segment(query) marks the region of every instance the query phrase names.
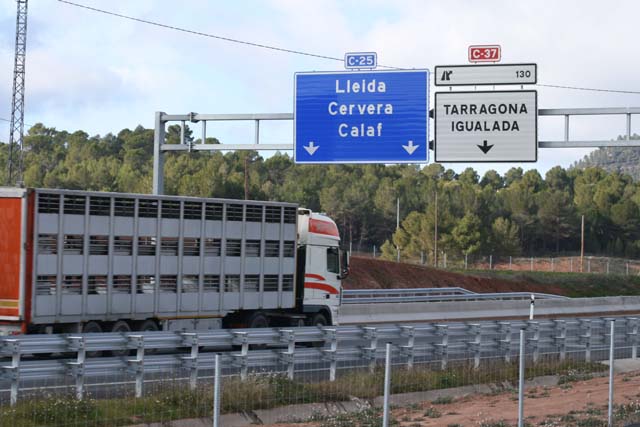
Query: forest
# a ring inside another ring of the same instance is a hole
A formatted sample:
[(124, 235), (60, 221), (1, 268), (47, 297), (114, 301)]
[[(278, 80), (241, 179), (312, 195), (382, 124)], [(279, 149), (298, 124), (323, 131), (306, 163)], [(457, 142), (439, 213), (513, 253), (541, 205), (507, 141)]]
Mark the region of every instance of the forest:
[[(396, 247), (400, 247), (403, 256), (412, 257), (433, 253), (437, 204), (438, 249), (452, 254), (541, 255), (579, 252), (581, 215), (585, 217), (586, 253), (637, 258), (640, 254), (640, 185), (629, 175), (592, 166), (577, 164), (568, 169), (553, 167), (543, 177), (535, 170), (510, 169), (503, 176), (491, 169), (481, 177), (470, 167), (459, 174), (436, 163), (422, 167), (411, 165), (295, 165), (290, 155), (279, 153), (263, 159), (256, 151), (238, 152), (199, 152), (167, 155), (165, 165), (165, 194), (241, 199), (245, 197), (245, 171), (247, 175), (247, 194), (250, 199), (288, 201), (330, 215), (338, 223), (344, 243), (356, 250), (369, 250), (375, 245), (389, 257), (395, 258)], [(24, 137), (23, 180), (26, 186), (121, 192), (151, 193), (153, 130), (139, 127), (101, 136), (90, 136), (81, 130), (71, 133), (35, 124)], [(8, 145), (0, 143), (0, 179), (6, 183)], [(167, 128), (167, 143), (178, 143), (181, 135), (179, 125)], [(400, 227), (396, 230), (396, 202), (400, 202)], [(196, 144), (190, 131), (186, 129), (186, 138)], [(207, 143), (219, 143), (215, 138), (207, 138)]]

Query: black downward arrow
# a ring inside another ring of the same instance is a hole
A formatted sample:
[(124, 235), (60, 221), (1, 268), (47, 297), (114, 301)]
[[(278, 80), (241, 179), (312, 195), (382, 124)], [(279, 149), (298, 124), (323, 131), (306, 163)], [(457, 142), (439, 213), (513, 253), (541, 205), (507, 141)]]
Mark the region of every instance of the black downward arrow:
[(483, 140), (483, 145), (477, 145), (482, 151), (485, 154), (487, 154), (489, 150), (493, 147), (493, 143), (492, 145), (488, 145), (487, 142), (487, 140)]

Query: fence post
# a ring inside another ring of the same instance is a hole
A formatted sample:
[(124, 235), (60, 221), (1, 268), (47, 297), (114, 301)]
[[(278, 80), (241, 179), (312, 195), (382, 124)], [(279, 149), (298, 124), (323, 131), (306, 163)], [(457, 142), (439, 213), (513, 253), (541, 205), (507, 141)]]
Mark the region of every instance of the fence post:
[(628, 277), (629, 273), (629, 264), (627, 261), (626, 266), (626, 274)]
[(519, 354), (519, 375), (518, 398), (518, 427), (524, 427), (524, 387), (525, 365), (525, 330), (523, 327), (520, 331)]
[(468, 254), (465, 254), (465, 263), (464, 267), (466, 271), (468, 268)]
[(11, 379), (10, 402), (11, 407), (17, 404), (19, 388), (19, 382), (20, 374), (19, 370), (21, 354), (20, 345), (20, 341), (16, 339), (3, 339), (3, 351), (11, 353), (11, 365), (2, 367), (1, 371), (5, 371)]
[(591, 257), (589, 257), (587, 261), (589, 262), (587, 262), (588, 268), (588, 273), (591, 273)]
[(373, 249), (373, 258), (376, 258), (376, 247), (374, 244)]
[(220, 355), (216, 353), (215, 357), (214, 374), (214, 382), (213, 421), (213, 427), (220, 427), (220, 421), (219, 423), (220, 413), (220, 400), (221, 402), (220, 393), (220, 383), (221, 379), (220, 366)]
[(444, 253), (444, 269), (447, 269), (447, 253)]
[(512, 270), (512, 256), (509, 256), (509, 270)]
[(421, 251), (421, 265), (424, 265), (424, 251)]
[(552, 258), (550, 259), (551, 271), (554, 272), (554, 258)]
[(611, 260), (607, 259), (606, 270), (606, 274), (609, 274), (610, 270), (610, 261)]
[(489, 258), (489, 270), (492, 270), (492, 255), (490, 255)]
[(573, 259), (574, 258), (570, 257), (570, 272), (573, 272)]
[(534, 261), (532, 256), (530, 259), (530, 271), (533, 271), (534, 269)]
[(613, 419), (614, 377), (614, 365), (615, 329), (615, 319), (611, 319), (610, 324), (610, 343), (609, 366), (609, 391), (608, 414), (608, 427), (612, 427)]
[(384, 386), (383, 416), (383, 427), (389, 427), (389, 396), (390, 392), (391, 372), (391, 343), (387, 343), (386, 346), (385, 369)]

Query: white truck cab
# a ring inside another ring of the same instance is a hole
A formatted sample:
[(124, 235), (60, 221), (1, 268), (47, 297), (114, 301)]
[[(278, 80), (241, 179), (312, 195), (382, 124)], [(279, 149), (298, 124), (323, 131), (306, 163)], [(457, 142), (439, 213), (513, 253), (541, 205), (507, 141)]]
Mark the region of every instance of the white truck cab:
[(342, 280), (348, 275), (348, 255), (340, 249), (340, 237), (338, 229), (334, 221), (326, 215), (312, 212), (307, 209), (298, 209), (298, 216), (298, 295), (302, 295), (302, 300), (298, 302), (305, 312), (310, 313), (317, 312), (317, 314), (309, 317), (309, 324), (318, 326), (330, 324), (337, 324), (338, 313), (341, 302), (342, 290)]

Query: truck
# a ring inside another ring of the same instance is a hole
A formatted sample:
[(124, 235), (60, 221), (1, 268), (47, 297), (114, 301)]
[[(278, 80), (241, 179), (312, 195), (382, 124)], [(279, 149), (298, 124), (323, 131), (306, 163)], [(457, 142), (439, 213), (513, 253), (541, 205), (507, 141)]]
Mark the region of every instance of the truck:
[(0, 335), (39, 333), (85, 333), (172, 330), (204, 330), (231, 327), (250, 327), (325, 325), (337, 324), (342, 292), (342, 281), (348, 273), (348, 253), (340, 249), (340, 235), (335, 222), (327, 216), (291, 203), (49, 189), (6, 188), (0, 191)]

